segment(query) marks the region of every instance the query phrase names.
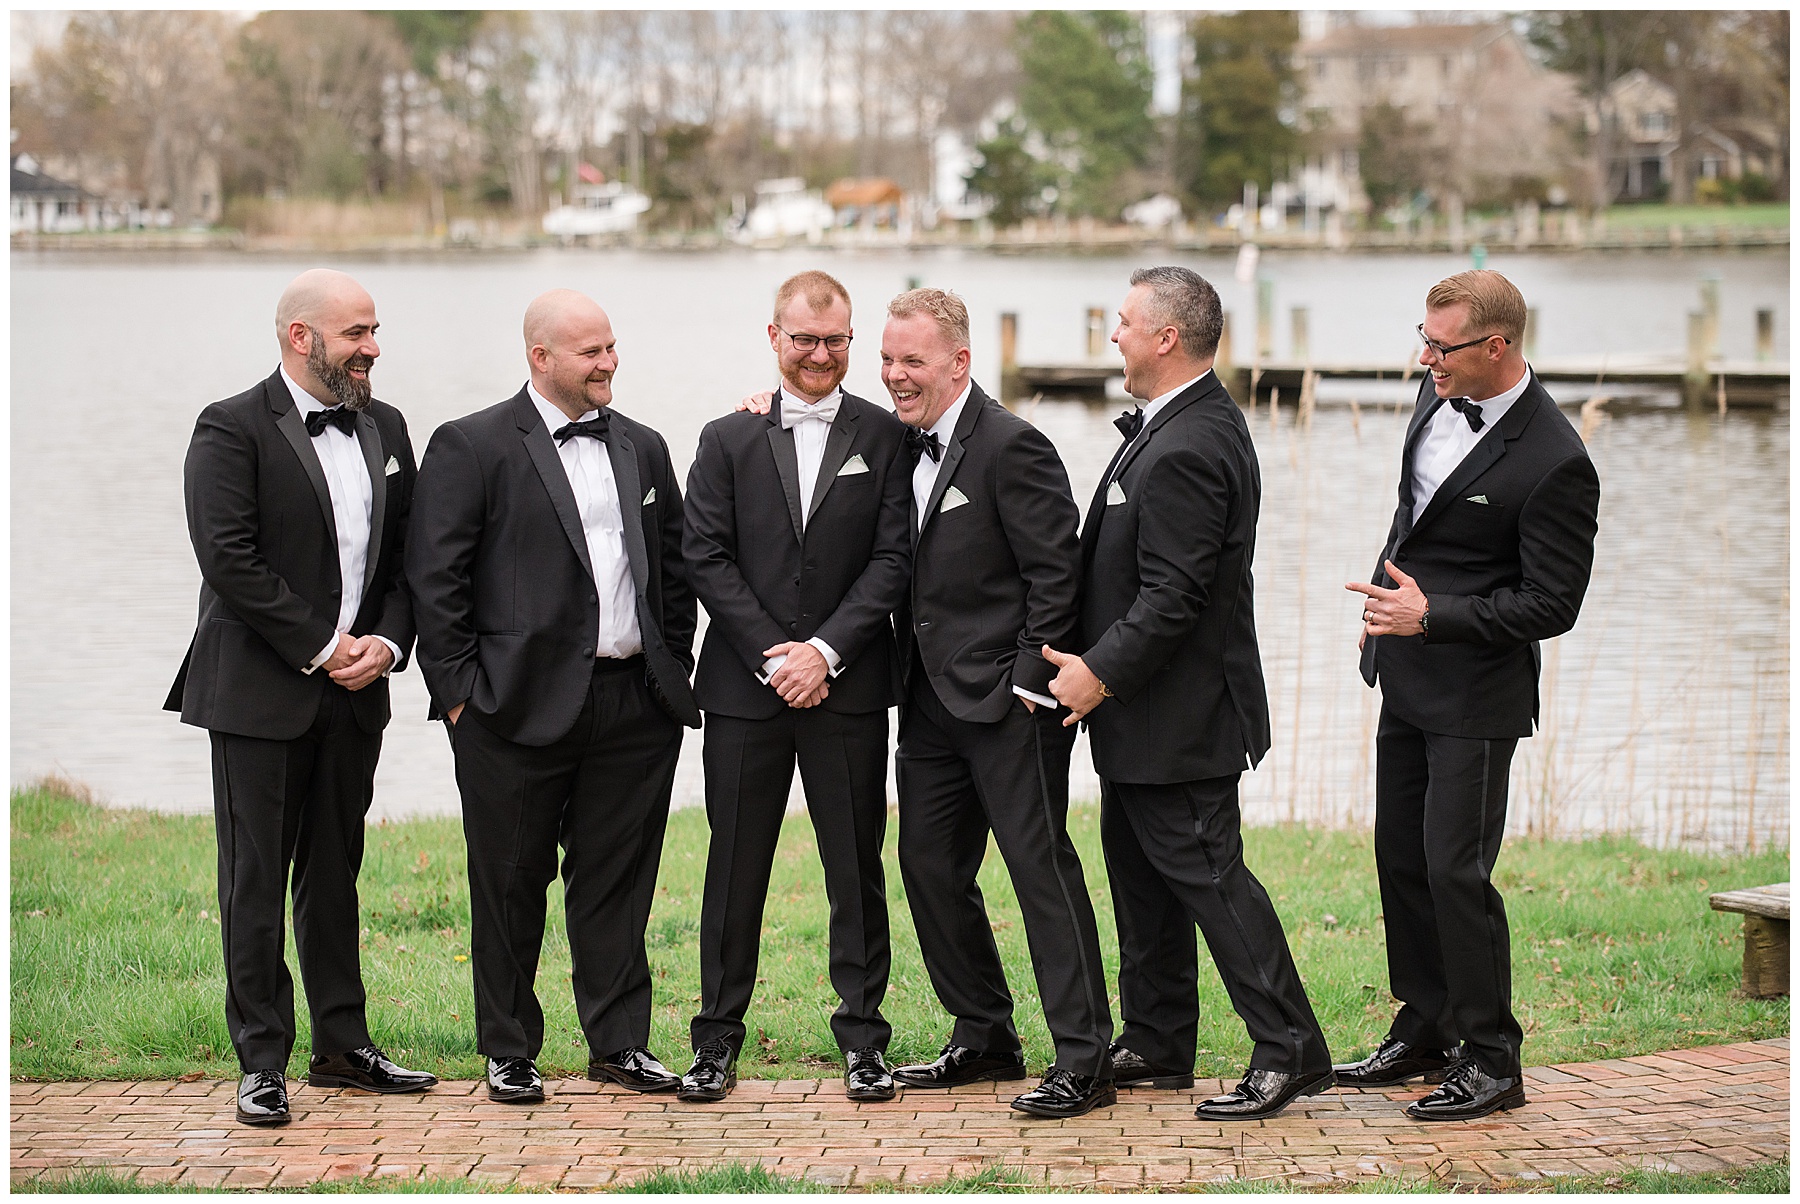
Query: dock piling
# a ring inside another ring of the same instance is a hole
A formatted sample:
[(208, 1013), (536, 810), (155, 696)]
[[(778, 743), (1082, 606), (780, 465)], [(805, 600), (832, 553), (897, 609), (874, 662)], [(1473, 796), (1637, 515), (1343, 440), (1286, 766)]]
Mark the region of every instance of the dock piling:
[(1756, 312), (1756, 358), (1759, 363), (1773, 359), (1774, 341), (1774, 310), (1770, 308), (1759, 308)]
[(1017, 351), (1018, 316), (1016, 312), (1002, 312), (1000, 318), (1001, 389), (1003, 400), (1020, 393)]
[(1107, 338), (1105, 312), (1101, 307), (1089, 307), (1086, 311), (1087, 355), (1090, 359), (1101, 357), (1106, 344)]
[(1256, 282), (1257, 288), (1257, 312), (1256, 361), (1260, 363), (1271, 359), (1273, 349), (1273, 320), (1274, 282), (1266, 277), (1259, 277)]
[(1310, 363), (1309, 314), (1308, 306), (1293, 306), (1291, 310), (1291, 325), (1292, 359), (1304, 363)]

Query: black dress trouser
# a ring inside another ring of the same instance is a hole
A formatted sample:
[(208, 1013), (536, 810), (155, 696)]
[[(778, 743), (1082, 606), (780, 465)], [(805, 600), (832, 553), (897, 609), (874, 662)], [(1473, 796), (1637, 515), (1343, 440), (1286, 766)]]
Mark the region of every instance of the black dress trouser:
[(472, 954), (478, 1051), (489, 1057), (538, 1056), (544, 1040), (544, 1014), (533, 989), (545, 927), (548, 885), (557, 872), (559, 842), (575, 1003), (592, 1057), (648, 1044), (652, 988), (644, 937), (655, 887), (682, 729), (658, 707), (645, 680), (642, 657), (620, 661), (598, 660), (581, 713), (568, 733), (547, 746), (526, 746), (504, 739), (483, 726), (478, 715), (465, 710), (451, 732), (468, 854), (472, 918)]
[(892, 1028), (880, 1013), (890, 967), (889, 923), (881, 854), (886, 827), (887, 711), (845, 715), (816, 707), (786, 709), (768, 720), (749, 720), (708, 712), (705, 721), (703, 755), (710, 836), (700, 930), (702, 1006), (690, 1025), (694, 1048), (715, 1039), (741, 1050), (746, 1031), (744, 1020), (755, 986), (764, 910), (775, 852), (797, 760), (824, 874), (829, 907), (829, 973), (840, 1002), (830, 1022), (841, 1051), (870, 1047), (886, 1051)]
[(1375, 850), (1386, 933), (1391, 989), (1402, 1005), (1390, 1031), (1402, 1041), (1429, 1048), (1453, 1048), (1460, 1041), (1489, 1075), (1518, 1076), (1523, 1032), (1510, 1007), (1510, 940), (1504, 904), (1491, 879), (1505, 827), (1509, 767), (1518, 740), (1461, 738), (1425, 732), (1396, 717), (1384, 704), (1377, 729), (1377, 798)]
[(1068, 767), (1075, 729), (1063, 726), (1061, 709), (1012, 707), (998, 723), (978, 723), (957, 719), (939, 701), (922, 670), (915, 666), (914, 684), (903, 715), (896, 761), (899, 795), (899, 863), (926, 968), (942, 1006), (956, 1018), (951, 1043), (983, 1051), (1017, 1050), (1021, 1045), (1012, 1021), (1013, 1002), (976, 878), (992, 833), (1019, 902), (1047, 1027), (1055, 1043), (1055, 1066), (1082, 1075), (1111, 1078), (1109, 1051), (1112, 1027), (1094, 913), (1077, 853), (1067, 833)]
[(1172, 1068), (1193, 1067), (1196, 1050), (1198, 1013), (1195, 925), (1200, 929), (1233, 1006), (1254, 1041), (1249, 1066), (1291, 1074), (1318, 1073), (1331, 1067), (1330, 1055), (1295, 966), (1281, 924), (1267, 892), (1244, 863), (1237, 774), (1174, 784), (1102, 783), (1102, 835), (1120, 943), (1121, 1044), (1154, 1064)]
[(271, 740), (211, 731), (220, 920), (227, 985), (225, 1017), (241, 1070), (285, 1069), (296, 1038), (292, 979), (284, 957), (284, 911), (290, 868), (296, 950), (311, 1023), (311, 1051), (316, 1054), (341, 1053), (370, 1044), (360, 967), (357, 880), (364, 849), (364, 817), (370, 804), (382, 735), (360, 730), (344, 687), (327, 681), (313, 725), (296, 740)]

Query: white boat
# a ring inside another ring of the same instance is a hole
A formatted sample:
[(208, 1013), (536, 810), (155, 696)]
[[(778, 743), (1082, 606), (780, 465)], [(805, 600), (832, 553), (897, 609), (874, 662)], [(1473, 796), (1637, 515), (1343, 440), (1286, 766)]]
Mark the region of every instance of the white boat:
[(808, 190), (802, 177), (790, 177), (763, 181), (757, 184), (755, 205), (740, 220), (731, 223), (730, 234), (735, 241), (748, 244), (785, 241), (790, 238), (803, 237), (815, 242), (834, 225), (835, 213), (818, 190)]
[(581, 237), (627, 233), (636, 229), (638, 216), (651, 208), (651, 198), (620, 181), (599, 184), (577, 184), (572, 191), (571, 203), (550, 210), (543, 218), (543, 230), (566, 241)]

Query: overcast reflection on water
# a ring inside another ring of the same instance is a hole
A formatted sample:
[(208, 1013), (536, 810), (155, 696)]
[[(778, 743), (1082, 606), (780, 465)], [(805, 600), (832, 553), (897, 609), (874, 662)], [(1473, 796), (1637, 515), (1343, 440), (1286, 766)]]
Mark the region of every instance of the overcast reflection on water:
[[(849, 389), (884, 402), (877, 375), (882, 303), (914, 279), (959, 291), (971, 304), (977, 380), (996, 386), (998, 313), (1018, 311), (1025, 360), (1079, 359), (1088, 306), (1116, 309), (1130, 269), (1150, 260), (876, 253), (597, 254), (547, 251), (521, 255), (302, 261), (256, 257), (12, 258), (12, 773), (15, 784), (53, 771), (87, 784), (106, 802), (196, 811), (210, 806), (206, 736), (159, 709), (192, 630), (198, 578), (182, 515), (181, 464), (198, 409), (264, 378), (275, 366), (273, 302), (288, 278), (319, 261), (351, 270), (374, 294), (382, 324), (376, 392), (406, 412), (418, 454), (437, 424), (511, 395), (525, 379), (519, 325), (526, 302), (548, 287), (578, 287), (607, 306), (620, 341), (619, 407), (663, 431), (684, 474), (701, 425), (774, 377), (764, 329), (775, 284), (791, 272), (818, 265), (841, 276), (859, 305)], [(1786, 840), (1788, 820), (1788, 412), (1733, 410), (1725, 417), (1615, 401), (1590, 443), (1604, 486), (1595, 578), (1577, 630), (1546, 647), (1543, 730), (1515, 758), (1511, 830), (1564, 835), (1605, 830), (1722, 847)], [(1331, 386), (1305, 426), (1288, 398), (1250, 413), (1265, 481), (1256, 570), (1258, 624), (1274, 715), (1275, 748), (1244, 786), (1247, 821), (1364, 825), (1372, 819), (1375, 695), (1355, 674), (1356, 601), (1341, 584), (1368, 576), (1390, 516), (1410, 388), (1371, 384)], [(1772, 307), (1787, 338), (1787, 263), (1780, 257), (1494, 257), (1542, 314), (1538, 351), (1544, 358), (1679, 352), (1701, 274), (1721, 277), (1725, 355), (1750, 358), (1756, 307)], [(1263, 268), (1276, 280), (1278, 353), (1286, 353), (1287, 306), (1307, 305), (1316, 358), (1405, 361), (1423, 290), (1467, 261), (1445, 256), (1267, 258)], [(397, 675), (374, 815), (457, 811), (448, 745), (426, 712), (418, 673)], [(1082, 508), (1119, 438), (1110, 423), (1121, 404), (1047, 399), (1018, 406), (1057, 443)], [(1254, 299), (1223, 257), (1176, 256), (1220, 284), (1240, 348), (1248, 344)], [(685, 741), (675, 803), (700, 803), (699, 734)], [(1082, 744), (1072, 794), (1089, 799), (1098, 791)]]

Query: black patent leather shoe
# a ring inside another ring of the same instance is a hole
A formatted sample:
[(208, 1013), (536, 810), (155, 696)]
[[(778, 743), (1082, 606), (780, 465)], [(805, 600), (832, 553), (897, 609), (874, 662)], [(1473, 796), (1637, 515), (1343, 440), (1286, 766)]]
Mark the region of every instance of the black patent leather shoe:
[(1069, 1118), (1081, 1116), (1096, 1108), (1117, 1104), (1117, 1094), (1113, 1080), (1083, 1075), (1052, 1066), (1037, 1087), (1014, 1099), (1010, 1105), (1013, 1109), (1037, 1116), (1053, 1118)]
[(882, 1101), (894, 1099), (896, 1093), (895, 1081), (885, 1062), (882, 1052), (870, 1046), (850, 1050), (846, 1056), (845, 1084), (847, 1097), (854, 1101)]
[(405, 1069), (395, 1064), (377, 1047), (371, 1045), (340, 1054), (314, 1055), (309, 1064), (308, 1084), (319, 1087), (344, 1087), (379, 1093), (405, 1093), (422, 1091), (436, 1085), (438, 1080), (433, 1074)]
[(242, 1124), (271, 1127), (289, 1124), (291, 1118), (283, 1070), (268, 1069), (249, 1072), (241, 1077), (237, 1094), (236, 1119)]
[(1234, 1091), (1204, 1100), (1196, 1109), (1195, 1117), (1205, 1120), (1252, 1120), (1272, 1117), (1280, 1113), (1296, 1098), (1320, 1093), (1334, 1085), (1334, 1072), (1330, 1070), (1309, 1074), (1293, 1074), (1251, 1067)]
[(696, 1050), (694, 1061), (677, 1088), (677, 1098), (687, 1102), (721, 1102), (737, 1084), (736, 1054), (725, 1041), (713, 1040), (705, 1043)]
[(1472, 1058), (1466, 1058), (1450, 1069), (1443, 1082), (1436, 1090), (1407, 1107), (1406, 1114), (1416, 1119), (1431, 1121), (1451, 1121), (1475, 1119), (1497, 1111), (1514, 1109), (1527, 1103), (1520, 1076), (1500, 1077), (1491, 1076)]
[(1421, 1077), (1428, 1083), (1440, 1083), (1458, 1058), (1456, 1050), (1429, 1049), (1411, 1045), (1389, 1034), (1370, 1056), (1359, 1062), (1334, 1067), (1338, 1086), (1359, 1088), (1374, 1088), (1400, 1085)]
[(630, 1047), (598, 1059), (591, 1059), (587, 1068), (587, 1078), (593, 1081), (610, 1082), (639, 1093), (652, 1093), (674, 1090), (679, 1087), (681, 1079), (669, 1070), (644, 1047)]
[(512, 1104), (531, 1104), (543, 1102), (545, 1098), (542, 1079), (532, 1059), (521, 1056), (487, 1059), (487, 1093), (490, 1100)]
[(948, 1043), (934, 1062), (895, 1067), (892, 1074), (897, 1081), (908, 1086), (930, 1088), (946, 1088), (983, 1081), (1009, 1081), (1026, 1078), (1026, 1069), (1022, 1050), (989, 1052), (975, 1050)]
[(1195, 1081), (1191, 1070), (1185, 1071), (1162, 1067), (1149, 1062), (1137, 1053), (1114, 1042), (1109, 1052), (1115, 1086), (1120, 1087), (1143, 1087), (1166, 1090), (1181, 1090), (1192, 1089)]

